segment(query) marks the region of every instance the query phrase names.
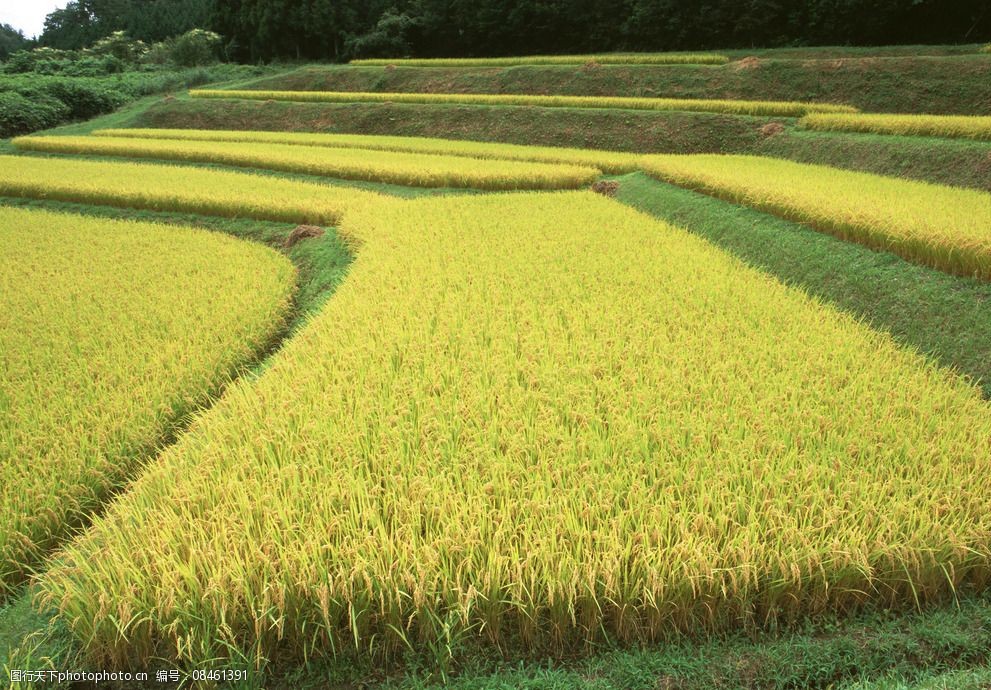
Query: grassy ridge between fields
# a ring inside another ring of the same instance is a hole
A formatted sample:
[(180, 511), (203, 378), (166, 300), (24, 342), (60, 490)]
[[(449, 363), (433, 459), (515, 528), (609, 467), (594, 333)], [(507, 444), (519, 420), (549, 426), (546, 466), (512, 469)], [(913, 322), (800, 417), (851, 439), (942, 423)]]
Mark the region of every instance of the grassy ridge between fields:
[(965, 138), (986, 141), (991, 141), (991, 116), (956, 116), (877, 114), (810, 114), (801, 119), (800, 124), (810, 129), (830, 131), (839, 131), (908, 136), (925, 136), (959, 138)]
[[(702, 113), (597, 110), (591, 109), (538, 109), (508, 106), (489, 107), (475, 106), (397, 104), (327, 104), (178, 98), (153, 104), (125, 124), (142, 128), (232, 130), (264, 130), (274, 133), (322, 133), (396, 136), (480, 141), (544, 147), (620, 151), (630, 153), (724, 153), (764, 155), (798, 161), (991, 191), (991, 144), (965, 139), (943, 139), (826, 132), (798, 129), (787, 123), (771, 136), (763, 129), (775, 119)], [(119, 122), (105, 124), (119, 128)]]
[(259, 79), (240, 87), (270, 91), (325, 91), (602, 96), (618, 96), (687, 99), (728, 99), (846, 103), (867, 112), (882, 112), (986, 115), (991, 101), (991, 61), (984, 55), (877, 57), (858, 51), (799, 51), (789, 59), (779, 59), (786, 51), (737, 52), (737, 57), (750, 57), (717, 67), (628, 65), (574, 66), (460, 67), (413, 67), (307, 66), (286, 74)]
[(798, 117), (814, 112), (837, 113), (852, 113), (858, 111), (851, 106), (821, 103), (693, 99), (647, 98), (600, 96), (593, 97), (577, 96), (510, 94), (403, 93), (302, 91), (222, 90), (201, 89), (189, 91), (193, 98), (270, 100), (329, 103), (355, 102), (376, 103), (380, 102), (399, 103), (479, 105), (490, 106), (529, 106), (551, 108), (598, 108), (664, 111), (710, 112), (744, 115), (769, 115), (789, 117)]
[[(429, 167), (449, 165), (468, 171), (477, 180), (486, 175), (486, 166), (509, 156), (512, 160), (501, 164), (521, 166), (519, 177), (500, 178), (498, 187), (489, 179), (474, 182), (499, 188), (513, 185), (574, 187), (591, 182), (603, 170), (626, 172), (641, 169), (662, 178), (813, 225), (817, 228), (955, 274), (991, 281), (991, 195), (974, 190), (959, 189), (766, 158), (739, 156), (637, 156), (622, 153), (510, 146), (489, 143), (343, 136), (339, 135), (254, 132), (167, 131), (157, 140), (155, 130), (115, 130), (103, 133), (127, 136), (65, 137), (33, 137), (14, 140), (17, 147), (50, 151), (150, 155), (161, 157), (301, 169), (308, 172), (339, 169), (350, 160), (367, 167), (369, 177), (389, 165), (389, 156), (416, 156), (413, 171), (421, 185), (430, 179)], [(552, 169), (548, 161), (578, 162), (595, 168)], [(549, 181), (534, 178), (542, 165), (547, 168)], [(341, 149), (347, 145), (373, 147), (365, 149)], [(450, 185), (453, 181), (445, 174), (443, 181)], [(388, 153), (413, 150), (421, 153)]]
[(188, 416), (271, 343), (287, 320), (295, 284), (295, 272), (290, 263), (271, 250), (195, 229), (89, 219), (40, 211), (0, 209), (0, 253), (5, 267), (0, 279), (0, 403), (0, 598), (12, 592), (49, 551), (127, 479)]
[(454, 67), (505, 66), (557, 65), (619, 64), (642, 65), (721, 65), (730, 61), (725, 55), (707, 53), (609, 53), (604, 54), (505, 57), (487, 58), (442, 58), (420, 59), (361, 59), (351, 60), (349, 64), (357, 66)]
[(163, 159), (190, 162), (216, 163), (236, 166), (423, 187), (450, 187), (501, 190), (578, 188), (589, 184), (602, 174), (600, 170), (585, 166), (499, 160), (481, 160), (427, 153), (399, 153), (350, 148), (305, 147), (256, 141), (226, 142), (203, 140), (166, 140), (126, 137), (97, 137), (44, 136), (19, 138), (12, 141), (18, 149), (43, 152)]
[(821, 230), (955, 274), (991, 281), (991, 195), (980, 191), (954, 188), (766, 158), (743, 156), (649, 156), (641, 162), (645, 171), (661, 179), (802, 222), (806, 222)]
[[(42, 587), (95, 659), (132, 662), (160, 654), (192, 664), (227, 656), (258, 666), (276, 650), (297, 659), (324, 654), (390, 654), (415, 645), (445, 660), (453, 639), (475, 636), (489, 643), (560, 648), (609, 632), (624, 640), (652, 640), (676, 630), (714, 630), (746, 619), (783, 621), (824, 608), (934, 598), (988, 575), (988, 475), (975, 459), (986, 456), (991, 420), (975, 388), (855, 321), (731, 259), (706, 243), (594, 194), (581, 192), (388, 201), (347, 211), (342, 228), (360, 249), (348, 281), (252, 386), (238, 386), (133, 486), (45, 578)], [(129, 610), (132, 622), (121, 624), (107, 606)]]

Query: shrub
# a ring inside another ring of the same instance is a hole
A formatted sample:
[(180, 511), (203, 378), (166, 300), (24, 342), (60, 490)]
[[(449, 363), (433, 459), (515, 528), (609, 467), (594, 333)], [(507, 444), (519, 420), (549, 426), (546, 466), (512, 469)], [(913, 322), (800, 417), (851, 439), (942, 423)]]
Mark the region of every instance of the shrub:
[(410, 54), (411, 47), (408, 39), (408, 35), (417, 22), (404, 13), (400, 14), (387, 10), (382, 16), (372, 30), (365, 34), (351, 38), (345, 43), (345, 51), (356, 57), (365, 57), (376, 58)]
[(69, 117), (76, 119), (84, 119), (111, 112), (129, 100), (129, 94), (125, 93), (119, 88), (114, 88), (112, 84), (102, 83), (98, 81), (56, 77), (45, 81), (37, 86), (37, 91), (59, 100), (69, 108)]
[(89, 50), (98, 55), (110, 55), (123, 62), (136, 63), (148, 49), (147, 45), (142, 41), (129, 39), (124, 31), (117, 31), (98, 41)]
[(10, 91), (0, 92), (0, 138), (7, 138), (12, 136), (55, 126), (68, 117), (69, 108), (59, 101), (42, 96), (32, 98), (28, 98), (18, 93)]
[(990, 43), (986, 45), (981, 49), (981, 52), (991, 54), (991, 43)]
[(175, 39), (171, 49), (171, 59), (177, 66), (186, 67), (192, 67), (210, 64), (219, 61), (219, 51), (221, 44), (221, 37), (216, 33), (200, 29), (194, 29)]

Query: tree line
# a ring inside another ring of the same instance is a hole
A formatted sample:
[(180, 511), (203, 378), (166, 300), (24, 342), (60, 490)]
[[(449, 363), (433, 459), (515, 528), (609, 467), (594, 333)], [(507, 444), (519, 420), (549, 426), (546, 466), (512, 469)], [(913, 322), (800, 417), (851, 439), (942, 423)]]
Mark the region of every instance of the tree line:
[(355, 57), (457, 57), (596, 52), (622, 50), (645, 51), (694, 50), (802, 45), (864, 45), (984, 42), (991, 39), (991, 0), (311, 0), (76, 0), (49, 15), (40, 44), (74, 50), (121, 29), (133, 38), (152, 43), (197, 27), (214, 30), (224, 37), (229, 59), (254, 62), (281, 58), (343, 60)]

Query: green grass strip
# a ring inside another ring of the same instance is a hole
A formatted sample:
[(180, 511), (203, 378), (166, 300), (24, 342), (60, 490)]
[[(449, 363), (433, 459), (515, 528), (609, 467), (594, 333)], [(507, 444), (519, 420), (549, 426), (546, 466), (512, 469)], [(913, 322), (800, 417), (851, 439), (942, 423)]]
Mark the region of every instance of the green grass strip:
[(954, 274), (991, 280), (991, 194), (981, 191), (943, 186), (827, 167), (752, 156), (658, 156), (643, 158), (644, 170), (657, 178), (805, 223), (843, 238), (896, 254), (904, 258)]
[(723, 55), (707, 53), (615, 53), (611, 54), (567, 55), (546, 56), (548, 55), (488, 58), (378, 59), (361, 59), (351, 60), (349, 64), (357, 66), (454, 67), (481, 67), (514, 66), (607, 64), (632, 65), (721, 65), (729, 62), (729, 58)]

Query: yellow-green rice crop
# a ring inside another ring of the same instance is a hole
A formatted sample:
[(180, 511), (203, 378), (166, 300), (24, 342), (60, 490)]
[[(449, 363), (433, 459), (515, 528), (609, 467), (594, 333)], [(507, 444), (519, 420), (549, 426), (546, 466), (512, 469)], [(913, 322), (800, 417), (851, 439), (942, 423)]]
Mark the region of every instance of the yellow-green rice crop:
[(682, 65), (686, 64), (709, 65), (721, 65), (729, 62), (729, 58), (723, 55), (707, 53), (615, 53), (611, 54), (583, 55), (528, 56), (488, 58), (444, 58), (422, 59), (359, 59), (350, 61), (350, 65), (369, 66), (450, 67), (521, 66), (554, 65), (582, 65), (591, 63), (629, 65)]
[(572, 647), (607, 631), (627, 640), (650, 640), (682, 630), (706, 630), (873, 602), (925, 601), (963, 584), (986, 582), (991, 554), (991, 411), (976, 387), (869, 327), (730, 257), (702, 240), (589, 191), (392, 200), (347, 213), (340, 229), (361, 247), (346, 282), (256, 382), (237, 386), (147, 472), (45, 576), (42, 589), (96, 660), (130, 663), (157, 655), (198, 663), (236, 650), (258, 663), (278, 650), (282, 658), (436, 648), (473, 634), (492, 644)]
[(646, 156), (642, 162), (646, 171), (662, 179), (809, 224), (843, 238), (859, 242), (950, 273), (991, 280), (991, 193), (767, 158), (744, 156), (697, 155), (693, 156)]
[(76, 202), (166, 211), (179, 211), (214, 215), (330, 225), (335, 224), (346, 209), (377, 202), (383, 195), (350, 188), (295, 181), (254, 174), (158, 164), (35, 158), (22, 156), (0, 156), (0, 195)]
[(19, 137), (12, 142), (19, 149), (55, 153), (91, 154), (213, 163), (422, 187), (459, 187), (495, 190), (576, 188), (587, 185), (602, 174), (598, 169), (582, 166), (497, 160), (468, 159), (464, 157), (345, 148), (311, 147), (265, 143), (244, 143), (74, 136), (58, 137)]
[(637, 171), (641, 154), (599, 150), (555, 147), (543, 147), (487, 142), (414, 137), (288, 132), (175, 129), (136, 129), (97, 130), (92, 133), (97, 136), (214, 141), (268, 143), (365, 149), (460, 156), (483, 159), (496, 159), (548, 163), (560, 163), (594, 167), (610, 175)]
[(33, 210), (0, 208), (0, 433), (0, 598), (25, 577), (32, 566), (144, 462), (189, 414), (270, 343), (287, 318), (296, 276), (291, 263), (270, 249), (201, 230), (144, 223), (113, 221)]
[(605, 108), (668, 111), (712, 112), (745, 115), (758, 115), (798, 117), (814, 112), (858, 112), (854, 107), (843, 105), (797, 102), (687, 99), (632, 97), (491, 94), (349, 92), (305, 91), (218, 90), (192, 90), (190, 96), (201, 98), (272, 100), (309, 102), (389, 102), (402, 103), (556, 107), (579, 108)]
[(964, 138), (991, 141), (991, 116), (970, 116), (891, 114), (812, 114), (804, 117), (799, 123), (810, 129), (818, 130), (855, 132), (898, 135)]

